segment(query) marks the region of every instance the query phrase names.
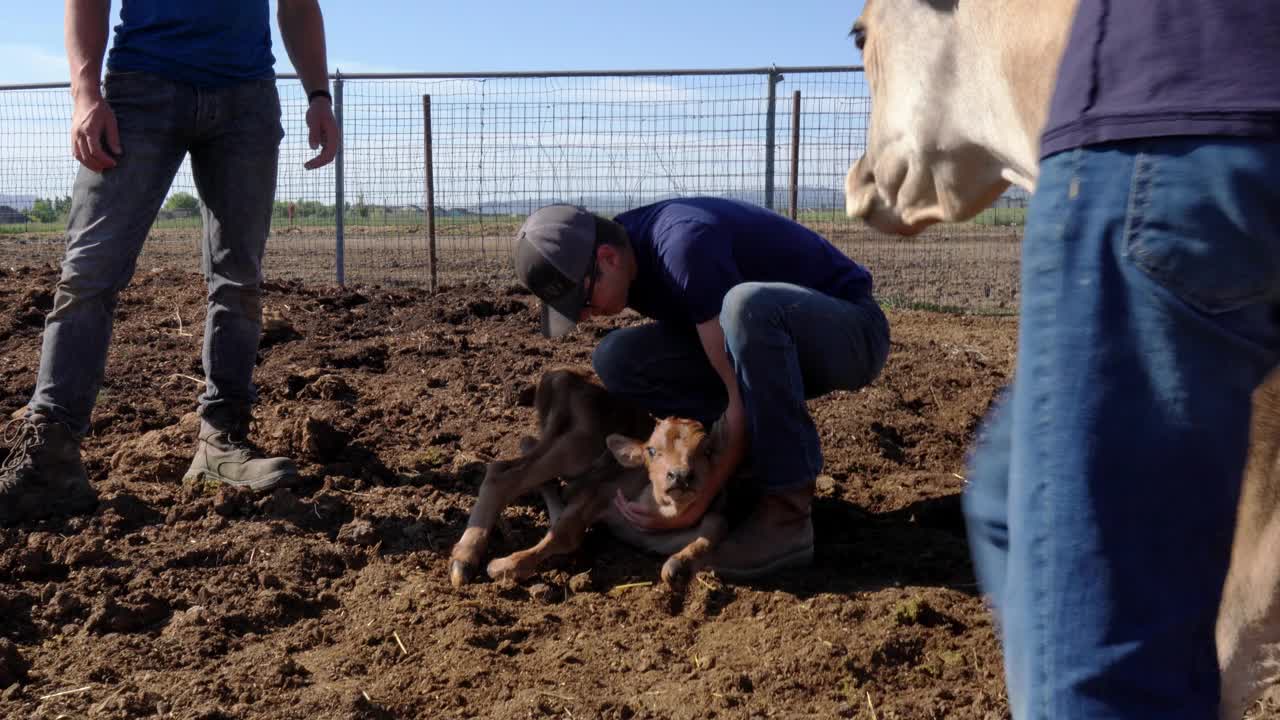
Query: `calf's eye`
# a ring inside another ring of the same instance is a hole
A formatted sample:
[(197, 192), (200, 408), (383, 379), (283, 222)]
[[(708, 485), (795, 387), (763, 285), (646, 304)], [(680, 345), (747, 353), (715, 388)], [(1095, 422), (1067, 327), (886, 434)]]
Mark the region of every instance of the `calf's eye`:
[(854, 38), (856, 48), (861, 51), (864, 47), (866, 39), (866, 28), (859, 24), (855, 24), (849, 34)]

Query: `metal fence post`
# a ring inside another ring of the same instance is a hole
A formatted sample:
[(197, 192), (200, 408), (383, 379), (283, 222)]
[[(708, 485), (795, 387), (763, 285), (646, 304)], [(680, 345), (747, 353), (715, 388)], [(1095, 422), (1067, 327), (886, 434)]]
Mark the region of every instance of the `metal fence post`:
[(426, 223), (428, 235), (428, 256), (430, 280), (430, 290), (432, 294), (438, 292), (437, 271), (437, 256), (436, 231), (434, 217), (434, 182), (432, 132), (431, 98), (430, 94), (423, 94), (424, 133), (425, 193), (425, 203)]
[(791, 156), (790, 179), (790, 216), (792, 220), (797, 220), (800, 152), (801, 93), (797, 89), (793, 96), (793, 102), (791, 124)]
[(774, 191), (776, 119), (777, 84), (784, 78), (775, 67), (769, 71), (768, 80), (768, 92), (766, 114), (765, 163), (765, 208), (774, 209)]
[(343, 119), (343, 81), (340, 70), (335, 73), (334, 90), (334, 108), (339, 137), (339, 146), (335, 161), (335, 231), (336, 279), (339, 286), (345, 286), (345, 258), (344, 225), (345, 206), (344, 169), (345, 139)]

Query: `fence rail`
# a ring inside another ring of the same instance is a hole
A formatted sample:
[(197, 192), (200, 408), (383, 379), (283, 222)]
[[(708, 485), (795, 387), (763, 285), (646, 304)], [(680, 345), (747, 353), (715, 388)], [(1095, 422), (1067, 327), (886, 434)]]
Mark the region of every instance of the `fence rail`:
[[(278, 79), (286, 136), (281, 148), (275, 212), (266, 268), (271, 276), (344, 283), (414, 285), (512, 282), (509, 257), (513, 233), (528, 212), (551, 201), (572, 201), (607, 214), (675, 195), (709, 194), (737, 197), (776, 209), (814, 228), (872, 269), (880, 296), (896, 302), (998, 311), (1016, 308), (1018, 246), (1025, 203), (1013, 196), (972, 222), (942, 226), (909, 241), (878, 234), (843, 213), (843, 179), (849, 165), (864, 149), (871, 102), (860, 67), (840, 67), (333, 75), (334, 98), (344, 141), (337, 163), (311, 172), (301, 166), (313, 154), (307, 144), (305, 95), (292, 75)], [(67, 203), (78, 166), (67, 151), (71, 105), (64, 83), (0, 87), (0, 257), (6, 266), (57, 261), (61, 253)], [(144, 248), (143, 267), (198, 268), (200, 221), (189, 165), (184, 163)]]

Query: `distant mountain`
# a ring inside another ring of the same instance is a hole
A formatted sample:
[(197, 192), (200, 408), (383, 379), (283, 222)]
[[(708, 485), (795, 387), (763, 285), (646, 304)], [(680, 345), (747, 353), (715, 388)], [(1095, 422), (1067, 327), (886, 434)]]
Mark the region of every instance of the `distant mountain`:
[[(583, 193), (563, 196), (521, 197), (487, 201), (476, 204), (461, 202), (456, 198), (450, 198), (449, 207), (464, 207), (471, 212), (486, 214), (526, 214), (539, 207), (560, 202), (578, 204), (600, 213), (618, 213), (634, 207), (679, 196), (671, 193), (656, 196), (644, 195), (629, 195), (618, 193)], [(799, 209), (831, 209), (844, 207), (843, 188), (801, 187), (797, 193)], [(708, 194), (737, 199), (762, 206), (766, 205), (764, 190), (741, 189)], [(776, 188), (774, 194), (774, 208), (780, 211), (787, 208), (789, 201), (789, 191), (785, 188)]]
[(38, 197), (33, 195), (12, 195), (0, 193), (0, 205), (7, 206), (22, 211), (29, 211), (33, 206)]

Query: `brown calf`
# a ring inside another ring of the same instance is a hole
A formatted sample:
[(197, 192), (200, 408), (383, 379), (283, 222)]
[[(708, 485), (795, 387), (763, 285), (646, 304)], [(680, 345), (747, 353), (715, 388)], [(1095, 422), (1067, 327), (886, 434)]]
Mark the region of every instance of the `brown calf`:
[[(704, 565), (712, 547), (722, 538), (727, 528), (716, 504), (693, 529), (669, 533), (647, 533), (636, 530), (615, 511), (612, 500), (617, 491), (634, 500), (677, 511), (695, 497), (699, 481), (709, 471), (712, 443), (700, 422), (670, 418), (659, 421), (613, 397), (585, 371), (565, 368), (547, 371), (539, 382), (535, 401), (540, 437), (524, 439), (518, 459), (490, 462), (463, 536), (451, 552), (450, 579), (455, 587), (470, 582), (478, 572), (492, 528), (503, 508), (520, 496), (539, 488), (548, 504), (551, 528), (534, 547), (489, 562), (486, 573), (493, 578), (527, 579), (548, 557), (576, 550), (589, 526), (602, 521), (623, 541), (646, 550), (671, 556), (662, 568), (662, 580), (672, 587), (681, 586)], [(564, 501), (551, 481), (562, 477), (569, 480)]]

